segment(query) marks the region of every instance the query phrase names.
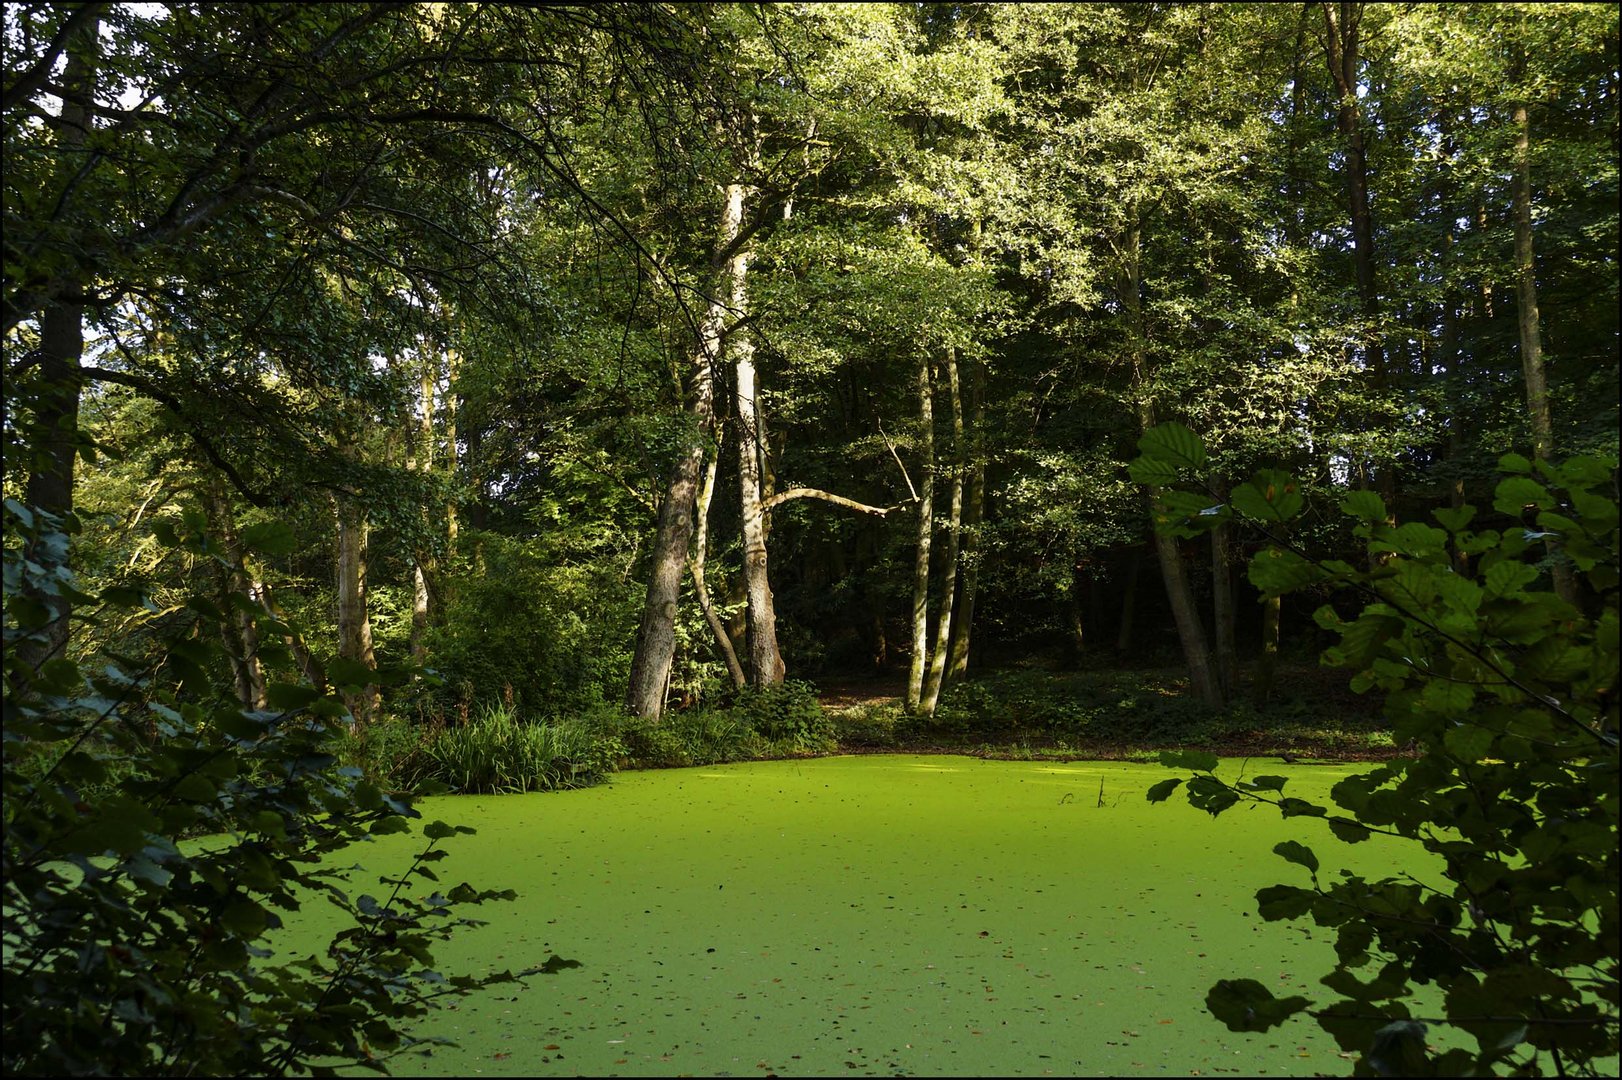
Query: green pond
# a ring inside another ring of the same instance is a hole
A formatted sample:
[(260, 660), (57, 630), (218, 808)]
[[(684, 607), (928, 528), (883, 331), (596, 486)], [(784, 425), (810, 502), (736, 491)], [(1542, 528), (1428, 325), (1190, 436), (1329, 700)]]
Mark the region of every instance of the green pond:
[[(1144, 792), (1171, 772), (1155, 765), (1110, 762), (1020, 763), (937, 756), (860, 756), (620, 774), (606, 787), (566, 793), (425, 800), (424, 817), (477, 827), (478, 835), (454, 838), (441, 879), (517, 889), (519, 900), (468, 910), (491, 921), (438, 948), (441, 971), (473, 973), (537, 965), (555, 951), (583, 967), (485, 991), (433, 1016), (421, 1033), (447, 1035), (462, 1045), (392, 1062), (397, 1074), (480, 1075), (1305, 1075), (1351, 1071), (1333, 1043), (1307, 1020), (1260, 1035), (1232, 1035), (1204, 1012), (1203, 995), (1219, 977), (1252, 977), (1279, 992), (1324, 996), (1316, 981), (1333, 964), (1329, 934), (1302, 924), (1265, 923), (1254, 914), (1254, 890), (1276, 882), (1302, 883), (1302, 872), (1270, 852), (1286, 837), (1314, 844), (1326, 866), (1395, 873), (1408, 851), (1383, 837), (1349, 848), (1306, 819), (1283, 820), (1272, 808), (1237, 808), (1214, 820), (1181, 800), (1152, 807)], [(1247, 771), (1289, 775), (1290, 793), (1313, 798), (1361, 766), (1289, 766), (1252, 760)], [(393, 836), (357, 850), (357, 888), (404, 867), (411, 838)], [(311, 950), (336, 924), (312, 906), (277, 944), (280, 955)]]

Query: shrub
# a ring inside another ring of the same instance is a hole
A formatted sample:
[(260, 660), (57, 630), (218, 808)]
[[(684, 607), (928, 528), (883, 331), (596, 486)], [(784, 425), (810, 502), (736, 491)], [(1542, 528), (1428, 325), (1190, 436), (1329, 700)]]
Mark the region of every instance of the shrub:
[[(463, 885), (418, 896), (446, 854), (439, 841), (471, 829), (434, 822), (423, 828), (426, 845), (397, 875), (382, 877), (382, 896), (352, 895), (334, 856), (373, 835), (406, 831), (420, 812), (335, 761), (336, 731), (349, 720), (339, 699), (277, 677), (276, 654), (266, 652), (269, 708), (243, 709), (208, 674), (224, 667), (215, 600), (194, 596), (150, 657), (110, 658), (93, 673), (62, 657), (32, 667), (22, 647), (41, 640), (51, 615), (39, 597), (71, 597), (82, 620), (148, 606), (148, 596), (124, 585), (91, 597), (76, 590), (64, 564), (39, 552), (66, 552), (59, 522), (6, 499), (3, 905), (5, 910), (3, 1066), (7, 1074), (276, 1075), (348, 1064), (376, 1069), (395, 1054), (435, 1041), (407, 1031), (440, 1000), (515, 976), (445, 977), (434, 970), (431, 945), (475, 921), (453, 913), (457, 905), (513, 896)], [(279, 963), (263, 942), (282, 916), (313, 898), (329, 899), (351, 917), (323, 954)], [(201, 558), (217, 550), (208, 536), (171, 534), (159, 540)], [(261, 621), (268, 641), (283, 629), (257, 605), (241, 597), (240, 610)], [(243, 540), (278, 546), (285, 538), (270, 528)], [(180, 843), (196, 833), (214, 836), (208, 843)], [(572, 965), (555, 957), (536, 971)]]
[[(1166, 495), (1166, 528), (1182, 533), (1235, 511), (1268, 530), (1275, 542), (1251, 561), (1251, 582), (1275, 595), (1325, 582), (1360, 596), (1363, 610), (1350, 620), (1324, 606), (1317, 621), (1340, 638), (1323, 661), (1358, 671), (1353, 688), (1384, 691), (1395, 738), (1418, 747), (1416, 760), (1393, 762), (1340, 782), (1331, 794), (1338, 811), (1284, 795), (1285, 778), (1261, 776), (1231, 784), (1216, 776), (1214, 756), (1167, 754), (1165, 763), (1194, 770), (1186, 789), (1190, 803), (1215, 815), (1242, 801), (1271, 802), (1286, 816), (1321, 817), (1336, 838), (1354, 844), (1378, 832), (1418, 843), (1440, 863), (1445, 889), (1408, 877), (1371, 880), (1344, 872), (1327, 882), (1315, 851), (1291, 840), (1273, 850), (1306, 871), (1311, 886), (1273, 885), (1256, 893), (1265, 920), (1310, 918), (1335, 932), (1338, 963), (1321, 981), (1338, 998), (1318, 1008), (1302, 996), (1278, 1000), (1255, 979), (1222, 980), (1206, 998), (1210, 1011), (1235, 1031), (1263, 1031), (1306, 1011), (1346, 1049), (1360, 1054), (1358, 1073), (1392, 1075), (1595, 1074), (1597, 1061), (1616, 1055), (1618, 1034), (1618, 519), (1614, 461), (1581, 456), (1559, 466), (1506, 455), (1494, 504), (1504, 528), (1471, 530), (1475, 507), (1432, 511), (1441, 529), (1417, 521), (1393, 527), (1378, 495), (1355, 490), (1340, 504), (1368, 549), (1371, 570), (1311, 558), (1285, 542), (1279, 527), (1302, 509), (1293, 479), (1271, 469), (1233, 490), (1232, 506), (1211, 514), (1211, 495)], [(1204, 449), (1187, 429), (1167, 424), (1146, 434), (1134, 476), (1160, 485), (1204, 464)], [(1583, 607), (1538, 586), (1553, 559), (1569, 558), (1591, 598)], [(1431, 1057), (1426, 1024), (1455, 1027), (1477, 1042)], [(1408, 1001), (1415, 983), (1440, 990), (1440, 1015), (1417, 1016)], [(1184, 780), (1172, 778), (1151, 789), (1150, 800), (1166, 799)]]
[(827, 753), (836, 747), (833, 722), (819, 703), (814, 685), (800, 681), (788, 680), (777, 686), (762, 688), (745, 688), (738, 693), (730, 711), (743, 723), (783, 751), (795, 754)]
[(565, 721), (532, 723), (521, 720), (514, 709), (506, 706), (488, 706), (466, 725), (443, 727), (421, 747), (421, 776), (444, 784), (460, 793), (517, 793), (586, 787), (603, 782), (625, 750), (619, 742), (581, 723)]

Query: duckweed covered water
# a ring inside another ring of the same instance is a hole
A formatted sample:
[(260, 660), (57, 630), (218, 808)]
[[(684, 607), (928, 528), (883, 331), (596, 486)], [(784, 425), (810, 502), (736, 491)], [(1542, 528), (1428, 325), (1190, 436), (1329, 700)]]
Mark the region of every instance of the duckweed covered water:
[[(1383, 837), (1349, 848), (1306, 819), (1283, 820), (1272, 808), (1234, 809), (1216, 821), (1181, 801), (1152, 807), (1144, 792), (1171, 773), (1159, 766), (1112, 762), (1021, 763), (934, 756), (868, 756), (619, 774), (608, 787), (565, 793), (427, 800), (424, 816), (477, 827), (478, 835), (453, 839), (442, 879), (517, 889), (520, 899), (474, 911), (491, 922), (438, 949), (441, 970), (478, 972), (536, 965), (555, 951), (584, 967), (489, 990), (431, 1018), (423, 1032), (451, 1036), (461, 1047), (393, 1061), (398, 1075), (1303, 1075), (1350, 1072), (1333, 1043), (1308, 1020), (1261, 1035), (1232, 1035), (1204, 1012), (1203, 995), (1219, 977), (1252, 977), (1281, 993), (1325, 997), (1316, 981), (1333, 963), (1329, 935), (1299, 924), (1265, 923), (1255, 915), (1254, 890), (1276, 882), (1305, 883), (1271, 848), (1288, 837), (1315, 845), (1326, 867), (1390, 874), (1411, 851)], [(1291, 794), (1323, 797), (1335, 781), (1366, 766), (1290, 766), (1250, 761), (1247, 771), (1289, 775)], [(401, 837), (390, 837), (359, 852), (368, 874), (398, 872), (409, 852)], [(312, 910), (295, 932), (310, 943), (333, 925)]]

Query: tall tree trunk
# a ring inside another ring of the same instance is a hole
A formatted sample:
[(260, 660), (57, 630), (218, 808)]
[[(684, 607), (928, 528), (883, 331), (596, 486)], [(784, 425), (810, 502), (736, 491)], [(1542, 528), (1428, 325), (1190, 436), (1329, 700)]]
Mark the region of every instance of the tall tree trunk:
[[(729, 289), (716, 288), (699, 328), (699, 339), (692, 354), (687, 375), (685, 411), (694, 431), (690, 442), (673, 465), (660, 508), (642, 620), (638, 631), (625, 705), (632, 714), (657, 722), (662, 713), (675, 652), (675, 628), (679, 591), (693, 531), (693, 510), (706, 447), (700, 434), (714, 429), (714, 368), (719, 362)], [(733, 184), (726, 189), (716, 250), (717, 260), (728, 250), (742, 226), (742, 188)]]
[(963, 413), (958, 369), (954, 349), (948, 346), (945, 363), (952, 414), (954, 463), (944, 565), (942, 573), (941, 604), (936, 629), (936, 638), (920, 703), (921, 711), (928, 716), (934, 713), (945, 677), (953, 616), (952, 606), (957, 592), (959, 557), (964, 495), (965, 449)]
[(221, 609), (228, 614), (220, 629), (232, 669), (238, 698), (245, 709), (260, 709), (265, 707), (266, 682), (260, 658), (260, 640), (258, 622), (233, 600), (233, 596), (259, 601), (258, 590), (247, 571), (244, 556), (238, 539), (230, 500), (216, 477), (207, 488), (207, 505), (211, 528), (220, 540), (225, 557), (217, 566), (221, 591)]
[(904, 702), (908, 712), (916, 712), (921, 706), (928, 645), (928, 602), (933, 524), (934, 457), (932, 383), (928, 355), (920, 359), (917, 382), (920, 421), (919, 454), (921, 473), (917, 512), (917, 536), (911, 616), (911, 653), (907, 686)]
[(726, 627), (715, 610), (707, 586), (705, 567), (707, 552), (708, 520), (719, 467), (720, 442), (717, 438), (714, 452), (709, 457), (698, 494), (695, 512), (695, 534), (689, 568), (694, 584), (695, 594), (736, 689), (743, 689), (747, 684), (747, 678), (739, 660)]
[[(433, 556), (425, 551), (418, 551), (413, 564), (413, 605), (410, 638), (410, 649), (413, 662), (421, 665), (427, 661), (426, 634), (431, 622), (429, 576)], [(415, 457), (416, 468), (426, 477), (432, 475), (434, 406), (437, 377), (437, 359), (425, 350), (420, 384), (422, 412), (418, 433), (418, 448)], [(423, 513), (425, 525), (431, 519), (426, 506)]]
[(962, 574), (955, 603), (948, 677), (958, 680), (966, 676), (970, 655), (970, 644), (979, 573), (979, 532), (984, 516), (984, 496), (985, 476), (984, 443), (985, 407), (982, 367), (971, 361), (969, 378), (971, 403), (970, 456), (961, 548)]
[[(1233, 592), (1231, 523), (1223, 522), (1211, 531), (1213, 625), (1215, 646), (1214, 665), (1223, 696), (1231, 694), (1236, 687), (1237, 665), (1235, 618)], [(1217, 490), (1223, 502), (1227, 501), (1227, 488), (1225, 482), (1217, 481)]]
[[(1549, 462), (1555, 453), (1547, 377), (1542, 350), (1532, 223), (1530, 164), (1530, 122), (1526, 102), (1517, 99), (1513, 112), (1515, 131), (1515, 166), (1513, 187), (1514, 239), (1519, 340), (1535, 460)], [(1576, 580), (1571, 567), (1555, 542), (1545, 541), (1554, 559), (1552, 569), (1554, 589), (1562, 599), (1575, 603), (1577, 598)], [(1525, 58), (1518, 51), (1515, 75), (1524, 79)]]
[[(1176, 539), (1156, 530), (1153, 541), (1193, 689), (1205, 704), (1219, 708), (1223, 703), (1222, 691), (1212, 663), (1204, 629), (1185, 571)], [(1138, 413), (1141, 429), (1146, 432), (1155, 422), (1148, 381), (1146, 339), (1141, 307), (1141, 227), (1134, 212), (1121, 249), (1122, 261), (1120, 283), (1122, 308), (1127, 320), (1132, 366), (1138, 401)], [(1159, 490), (1146, 487), (1148, 510), (1153, 514)]]
[[(738, 424), (737, 439), (750, 679), (755, 688), (781, 684), (785, 672), (777, 641), (775, 610), (769, 581), (765, 515), (762, 488), (762, 462), (764, 453), (752, 339), (746, 328), (734, 329), (727, 342), (735, 362), (735, 413)], [(742, 249), (731, 260), (729, 270), (731, 302), (734, 319), (742, 319), (748, 312), (747, 275), (751, 255)], [(733, 184), (727, 190), (728, 205), (738, 204), (740, 220), (744, 193), (743, 185)]]
[(1116, 643), (1116, 652), (1124, 656), (1131, 650), (1135, 624), (1135, 614), (1139, 577), (1141, 569), (1141, 555), (1135, 548), (1129, 558), (1123, 583), (1119, 612), (1119, 622)]
[[(1352, 2), (1321, 4), (1324, 15), (1326, 55), (1329, 70), (1340, 99), (1336, 125), (1346, 141), (1348, 196), (1356, 283), (1362, 313), (1372, 324), (1377, 322), (1380, 311), (1369, 188), (1366, 140), (1357, 91), (1361, 25), (1365, 4)], [(1383, 398), (1390, 385), (1387, 358), (1377, 325), (1364, 353), (1372, 389)], [(1396, 506), (1396, 462), (1394, 458), (1376, 463), (1375, 484), (1393, 518)], [(1378, 423), (1384, 419), (1383, 401), (1372, 418)]]
[[(338, 497), (333, 500), (338, 524), (336, 562), (339, 656), (374, 670), (376, 666), (367, 602), (366, 557), (368, 525), (363, 508), (352, 498)], [(380, 708), (379, 687), (374, 683), (362, 687), (360, 691), (344, 693), (345, 701), (358, 724), (364, 725), (377, 718)]]
[[(74, 466), (79, 447), (79, 413), (83, 379), (79, 368), (84, 346), (82, 302), (61, 297), (50, 302), (40, 314), (37, 376), (40, 386), (34, 418), (45, 435), (30, 465), (23, 499), (29, 507), (67, 519), (74, 509)], [(71, 93), (63, 99), (59, 116), (50, 123), (56, 134), (59, 184), (66, 188), (83, 166), (86, 140), (91, 120), (83, 102), (93, 93), (99, 56), (99, 14), (92, 14), (68, 42), (62, 80)], [(24, 582), (24, 594), (43, 604), (51, 616), (41, 639), (22, 641), (17, 647), (19, 658), (32, 669), (64, 653), (70, 634), (71, 602), (59, 593), (38, 591)], [(30, 544), (26, 559), (46, 567), (57, 562), (54, 552), (37, 543)], [(80, 290), (77, 283), (68, 291), (75, 294)]]

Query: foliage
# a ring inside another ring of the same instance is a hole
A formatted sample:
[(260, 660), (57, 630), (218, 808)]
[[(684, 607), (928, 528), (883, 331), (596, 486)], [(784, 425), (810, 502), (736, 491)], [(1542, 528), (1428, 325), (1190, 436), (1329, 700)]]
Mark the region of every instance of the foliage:
[(583, 724), (569, 721), (525, 722), (511, 706), (488, 706), (466, 724), (444, 727), (426, 737), (419, 747), (411, 748), (411, 764), (403, 770), (413, 783), (436, 782), (464, 794), (500, 794), (588, 787), (604, 781), (625, 750), (616, 739), (599, 734)]
[(817, 699), (816, 687), (803, 681), (788, 680), (776, 686), (759, 688), (749, 687), (739, 691), (730, 710), (732, 715), (770, 742), (791, 752), (807, 754), (826, 752), (834, 748), (833, 724)]
[[(203, 632), (220, 613), (212, 597), (195, 596), (178, 609), (162, 644), (146, 657), (110, 655), (97, 672), (58, 656), (32, 671), (17, 646), (41, 637), (48, 610), (36, 597), (68, 593), (96, 620), (153, 604), (147, 592), (126, 586), (83, 595), (62, 563), (67, 544), (59, 522), (9, 499), (5, 501), (6, 697), (4, 719), (5, 1068), (15, 1074), (281, 1075), (306, 1070), (328, 1075), (337, 1062), (383, 1071), (389, 1057), (442, 1040), (408, 1031), (441, 998), (522, 976), (444, 976), (434, 969), (431, 945), (478, 921), (456, 913), (457, 906), (513, 896), (462, 884), (419, 895), (420, 885), (438, 882), (443, 839), (472, 830), (435, 821), (422, 828), (427, 843), (407, 867), (381, 877), (384, 895), (352, 894), (334, 857), (373, 836), (408, 831), (420, 811), (335, 763), (335, 737), (348, 718), (337, 698), (289, 681), (272, 683), (266, 709), (244, 709), (208, 675), (222, 648)], [(288, 912), (319, 898), (337, 905), (351, 918), (324, 955), (277, 962), (266, 938)], [(169, 544), (210, 558), (220, 550), (209, 535), (190, 531), (169, 537)], [(229, 597), (270, 630), (276, 621), (245, 598)]]
[[(1256, 893), (1260, 914), (1270, 920), (1304, 918), (1335, 930), (1338, 962), (1321, 982), (1338, 996), (1320, 1007), (1300, 997), (1278, 1000), (1253, 979), (1225, 980), (1212, 989), (1207, 1005), (1232, 1030), (1261, 1031), (1306, 1010), (1347, 1050), (1360, 1053), (1359, 1075), (1593, 1074), (1596, 1062), (1616, 1053), (1618, 1029), (1618, 703), (1618, 519), (1614, 461), (1582, 456), (1557, 465), (1506, 455), (1493, 506), (1502, 527), (1484, 527), (1472, 505), (1432, 512), (1440, 527), (1416, 521), (1393, 526), (1379, 496), (1351, 490), (1340, 504), (1369, 553), (1369, 569), (1315, 559), (1276, 540), (1251, 562), (1250, 580), (1269, 594), (1327, 581), (1363, 604), (1351, 619), (1326, 604), (1316, 618), (1340, 637), (1323, 662), (1356, 670), (1356, 688), (1382, 691), (1397, 740), (1413, 741), (1419, 756), (1347, 778), (1331, 792), (1337, 810), (1285, 795), (1283, 777), (1221, 780), (1212, 755), (1168, 754), (1164, 763), (1195, 771), (1186, 788), (1190, 803), (1215, 815), (1242, 802), (1270, 802), (1286, 816), (1318, 816), (1341, 842), (1360, 843), (1376, 832), (1413, 841), (1437, 859), (1445, 889), (1412, 877), (1371, 880), (1347, 873), (1331, 883), (1313, 850), (1292, 840), (1274, 850), (1310, 875), (1310, 888), (1275, 884)], [(1169, 508), (1162, 527), (1182, 533), (1206, 528), (1208, 519), (1238, 515), (1268, 532), (1303, 509), (1290, 476), (1265, 470), (1216, 512)], [(1169, 426), (1144, 442), (1134, 471), (1171, 471), (1192, 464), (1187, 430)], [(1587, 588), (1576, 604), (1541, 588), (1551, 559), (1570, 559)], [(1478, 1043), (1432, 1057), (1424, 1032), (1431, 1022), (1457, 1028)], [(1428, 983), (1442, 994), (1442, 1016), (1417, 1017), (1405, 999)], [(1166, 800), (1182, 779), (1156, 784), (1150, 800)]]

